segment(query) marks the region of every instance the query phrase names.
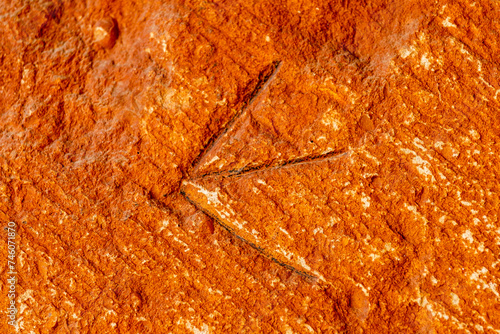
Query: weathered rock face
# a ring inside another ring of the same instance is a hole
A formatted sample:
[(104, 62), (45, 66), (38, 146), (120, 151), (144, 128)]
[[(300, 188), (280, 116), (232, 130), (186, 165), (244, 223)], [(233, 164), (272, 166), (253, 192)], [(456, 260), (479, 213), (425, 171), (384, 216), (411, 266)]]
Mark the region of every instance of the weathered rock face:
[[(250, 1), (61, 2), (57, 1), (2, 1), (0, 8), (0, 219), (4, 227), (10, 220), (17, 223), (18, 332), (23, 333), (295, 333), (393, 333), (500, 332), (500, 158), (500, 98), (499, 65), (500, 3), (496, 1), (411, 2), (389, 1)], [(2, 305), (7, 305), (7, 284), (1, 279)], [(0, 323), (2, 333), (16, 332), (5, 320)], [(7, 258), (7, 237), (1, 238), (3, 259)]]

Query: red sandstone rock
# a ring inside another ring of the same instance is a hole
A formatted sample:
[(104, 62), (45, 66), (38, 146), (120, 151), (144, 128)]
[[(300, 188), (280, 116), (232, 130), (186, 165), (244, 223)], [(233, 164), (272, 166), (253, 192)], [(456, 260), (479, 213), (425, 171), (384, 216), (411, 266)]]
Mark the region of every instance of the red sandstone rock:
[[(495, 1), (349, 1), (174, 1), (164, 2), (115, 2), (2, 1), (0, 8), (0, 221), (4, 227), (10, 221), (17, 223), (17, 285), (18, 329), (20, 333), (393, 333), (499, 332), (500, 328), (499, 151), (499, 4)], [(3, 316), (9, 299), (5, 268), (0, 288)], [(14, 333), (4, 315), (0, 323), (1, 333)], [(7, 236), (1, 238), (3, 264), (8, 257)]]

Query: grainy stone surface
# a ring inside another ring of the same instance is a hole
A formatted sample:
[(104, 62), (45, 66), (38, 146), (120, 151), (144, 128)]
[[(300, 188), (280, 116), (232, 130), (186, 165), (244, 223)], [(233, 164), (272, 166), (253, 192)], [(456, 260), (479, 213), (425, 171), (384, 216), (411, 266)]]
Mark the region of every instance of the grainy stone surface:
[[(499, 63), (500, 5), (498, 1), (202, 1), (4, 1), (0, 1), (0, 219), (3, 227), (10, 221), (18, 223), (18, 333), (500, 333), (500, 160)], [(2, 237), (1, 333), (16, 333), (6, 320), (7, 290), (6, 277), (7, 239)]]

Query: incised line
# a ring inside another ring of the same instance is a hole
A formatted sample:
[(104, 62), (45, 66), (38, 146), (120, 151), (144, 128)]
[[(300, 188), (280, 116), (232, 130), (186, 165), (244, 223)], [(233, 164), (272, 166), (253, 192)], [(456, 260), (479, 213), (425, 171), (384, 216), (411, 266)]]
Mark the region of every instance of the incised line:
[(280, 68), (282, 63), (281, 61), (275, 61), (262, 72), (260, 73), (258, 81), (256, 86), (250, 95), (247, 101), (245, 101), (240, 111), (234, 115), (232, 119), (231, 119), (217, 136), (212, 136), (205, 148), (198, 156), (193, 163), (193, 169), (195, 172), (198, 168), (203, 158), (221, 139), (228, 131), (233, 125), (238, 118), (245, 113), (246, 109), (251, 105), (258, 95), (266, 89), (271, 81), (274, 79)]

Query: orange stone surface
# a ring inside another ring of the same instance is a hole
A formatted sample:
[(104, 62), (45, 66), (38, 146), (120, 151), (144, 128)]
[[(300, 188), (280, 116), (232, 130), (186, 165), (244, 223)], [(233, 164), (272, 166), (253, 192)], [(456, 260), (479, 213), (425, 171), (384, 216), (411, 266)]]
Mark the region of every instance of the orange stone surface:
[[(500, 333), (500, 1), (425, 1), (231, 0), (112, 1), (0, 0), (0, 219), (1, 227), (0, 333)], [(16, 327), (8, 323), (9, 288), (9, 222), (16, 223)]]

